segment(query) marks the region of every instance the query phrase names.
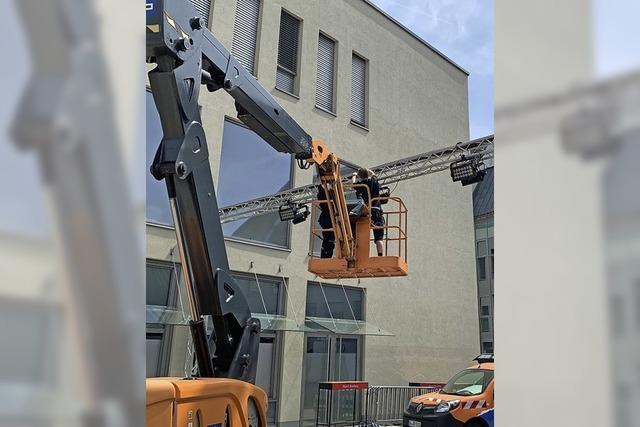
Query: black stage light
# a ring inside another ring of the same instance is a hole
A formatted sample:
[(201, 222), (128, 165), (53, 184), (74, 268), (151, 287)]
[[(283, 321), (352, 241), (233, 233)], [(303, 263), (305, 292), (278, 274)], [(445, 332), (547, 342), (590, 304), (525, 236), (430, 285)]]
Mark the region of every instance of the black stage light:
[(461, 160), (451, 163), (450, 167), (451, 177), (454, 182), (460, 181), (463, 186), (475, 183), (482, 181), (485, 175), (485, 171), (482, 167), (485, 165), (478, 159), (468, 159), (463, 156)]
[(281, 221), (292, 221), (293, 224), (298, 224), (305, 221), (309, 215), (310, 211), (308, 206), (303, 204), (295, 205), (297, 204), (288, 203), (279, 207), (279, 215)]

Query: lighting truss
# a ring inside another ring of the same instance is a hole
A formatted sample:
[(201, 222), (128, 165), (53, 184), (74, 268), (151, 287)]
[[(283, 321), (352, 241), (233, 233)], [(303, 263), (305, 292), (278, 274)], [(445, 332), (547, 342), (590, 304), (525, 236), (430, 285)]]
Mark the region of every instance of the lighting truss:
[[(477, 158), (481, 161), (493, 158), (493, 150), (494, 136), (490, 135), (467, 142), (394, 161), (371, 168), (376, 175), (381, 186), (392, 184), (398, 182), (449, 169), (451, 164), (462, 159), (464, 156)], [(307, 205), (317, 198), (317, 185), (308, 185), (284, 191), (276, 194), (247, 201), (223, 208), (219, 210), (221, 222), (224, 223), (279, 211), (281, 206), (289, 204), (298, 205)], [(348, 182), (348, 178), (343, 181)]]

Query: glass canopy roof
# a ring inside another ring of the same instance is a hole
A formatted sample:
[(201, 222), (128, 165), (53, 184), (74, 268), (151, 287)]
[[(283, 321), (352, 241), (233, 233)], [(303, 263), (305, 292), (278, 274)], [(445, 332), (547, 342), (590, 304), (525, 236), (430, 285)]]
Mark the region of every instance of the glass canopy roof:
[[(282, 315), (276, 315), (261, 313), (252, 313), (252, 316), (260, 320), (262, 331), (272, 331), (303, 332), (345, 335), (388, 336), (392, 336), (393, 334), (371, 323), (358, 320), (337, 319), (317, 317), (305, 317), (304, 324), (300, 324), (295, 320)], [(187, 325), (190, 319), (188, 314), (178, 309), (171, 307), (147, 305), (146, 308), (146, 323), (150, 324), (173, 325)]]

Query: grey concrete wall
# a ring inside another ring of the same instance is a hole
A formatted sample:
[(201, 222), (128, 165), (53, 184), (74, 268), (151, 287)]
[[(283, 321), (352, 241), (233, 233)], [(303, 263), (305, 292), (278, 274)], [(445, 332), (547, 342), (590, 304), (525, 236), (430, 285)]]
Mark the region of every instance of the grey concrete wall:
[[(263, 0), (257, 66), (257, 78), (304, 128), (316, 138), (325, 141), (341, 158), (365, 166), (371, 166), (469, 139), (467, 75), (361, 0)], [(409, 210), (409, 278), (343, 281), (344, 285), (365, 287), (367, 291), (366, 311), (367, 319), (394, 333), (394, 337), (368, 337), (365, 341), (364, 379), (374, 384), (404, 384), (412, 380), (445, 380), (457, 370), (466, 366), (479, 350), (471, 189), (451, 182), (447, 172), (398, 184), (395, 194), (404, 198)], [(303, 314), (307, 281), (315, 278), (306, 271), (309, 223), (292, 227), (291, 250), (281, 250), (227, 241), (231, 269), (248, 272), (251, 261), (259, 274), (276, 276), (280, 265), (289, 281), (292, 301), (287, 314), (292, 318), (294, 307)], [(280, 8), (302, 18), (299, 98), (275, 90)], [(304, 335), (285, 332), (282, 346), (279, 419), (282, 423), (299, 419)], [(319, 30), (338, 41), (336, 116), (315, 109), (316, 60)], [(204, 125), (207, 135), (214, 177), (217, 177), (221, 151), (222, 127), (225, 115), (236, 117), (233, 102), (225, 93), (201, 94)], [(350, 124), (351, 58), (352, 50), (369, 60), (369, 92), (368, 131)], [(214, 34), (230, 49), (236, 2), (217, 0), (214, 6), (211, 24)], [(171, 231), (148, 226), (148, 258), (168, 259), (174, 240)], [(312, 171), (295, 170), (295, 186), (311, 183)]]

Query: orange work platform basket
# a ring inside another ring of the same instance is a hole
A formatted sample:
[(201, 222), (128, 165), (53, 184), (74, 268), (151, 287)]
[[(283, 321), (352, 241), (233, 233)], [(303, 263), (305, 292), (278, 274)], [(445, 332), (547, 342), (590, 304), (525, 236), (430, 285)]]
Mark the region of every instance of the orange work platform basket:
[[(352, 243), (352, 256), (344, 256), (340, 249), (341, 242), (336, 241), (333, 256), (329, 258), (321, 258), (319, 249), (324, 236), (328, 233), (335, 233), (335, 222), (332, 228), (321, 228), (317, 221), (321, 203), (332, 203), (328, 200), (318, 200), (313, 202), (308, 271), (324, 279), (383, 277), (396, 277), (408, 275), (407, 252), (407, 209), (400, 197), (376, 197), (370, 201), (380, 201), (383, 207), (384, 224), (372, 225), (369, 213), (371, 209), (370, 205), (365, 207), (364, 215), (357, 218), (352, 218), (349, 222), (354, 235)], [(384, 229), (384, 235), (382, 242), (384, 250), (384, 256), (378, 256), (375, 249), (375, 245), (372, 233), (374, 229)]]

